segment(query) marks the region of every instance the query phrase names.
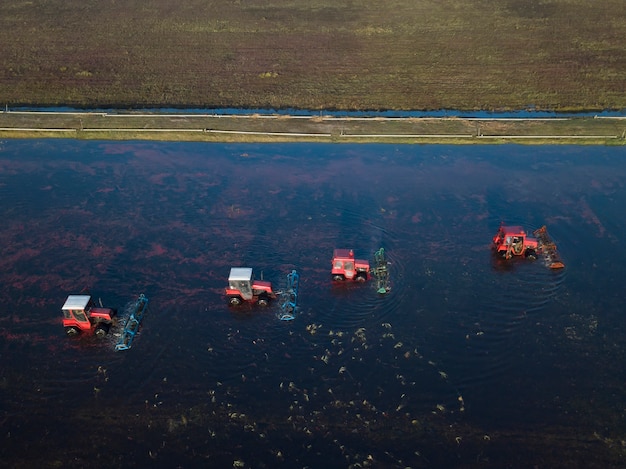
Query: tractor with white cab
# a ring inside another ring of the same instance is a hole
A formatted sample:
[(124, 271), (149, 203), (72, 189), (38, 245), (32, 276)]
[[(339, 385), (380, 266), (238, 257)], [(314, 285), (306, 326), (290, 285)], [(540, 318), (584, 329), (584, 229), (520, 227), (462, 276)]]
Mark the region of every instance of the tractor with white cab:
[(82, 333), (93, 333), (96, 337), (101, 338), (105, 337), (109, 331), (117, 313), (116, 309), (96, 305), (91, 296), (87, 294), (74, 294), (68, 296), (62, 308), (63, 316), (63, 325), (68, 336), (76, 336)]
[(228, 279), (228, 286), (225, 290), (227, 301), (230, 306), (238, 306), (245, 302), (265, 307), (273, 300), (277, 298), (276, 293), (272, 290), (272, 286), (271, 282), (263, 280), (256, 280), (254, 276), (253, 269), (248, 267), (232, 267)]

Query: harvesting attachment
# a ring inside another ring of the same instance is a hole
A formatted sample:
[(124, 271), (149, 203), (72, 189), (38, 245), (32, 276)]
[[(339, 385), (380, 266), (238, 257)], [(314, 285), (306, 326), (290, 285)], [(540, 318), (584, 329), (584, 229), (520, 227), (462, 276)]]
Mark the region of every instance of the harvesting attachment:
[(377, 293), (381, 294), (385, 294), (391, 290), (388, 266), (390, 264), (386, 259), (384, 249), (381, 247), (374, 255), (374, 265), (371, 271), (372, 276), (375, 280), (376, 283)]
[(140, 324), (147, 309), (148, 300), (142, 293), (136, 301), (131, 312), (130, 316), (127, 320), (121, 336), (115, 347), (116, 352), (130, 349), (133, 341), (139, 329)]
[(555, 270), (560, 269), (565, 267), (557, 251), (556, 245), (548, 235), (546, 226), (545, 225), (534, 231), (533, 234), (537, 237), (542, 253), (546, 260), (548, 267)]
[(278, 314), (278, 319), (285, 321), (294, 320), (296, 312), (299, 288), (299, 275), (296, 270), (292, 270), (292, 272), (287, 275), (287, 288), (279, 294), (280, 310)]

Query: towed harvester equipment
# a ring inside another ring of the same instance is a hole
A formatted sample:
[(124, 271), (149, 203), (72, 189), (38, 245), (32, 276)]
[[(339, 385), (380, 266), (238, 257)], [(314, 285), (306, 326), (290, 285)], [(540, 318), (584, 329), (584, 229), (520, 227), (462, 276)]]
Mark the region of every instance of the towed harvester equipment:
[(374, 253), (374, 265), (370, 272), (374, 278), (376, 283), (377, 293), (381, 294), (385, 294), (390, 291), (391, 287), (390, 286), (389, 272), (388, 267), (389, 263), (386, 259), (383, 247)]
[(299, 275), (296, 270), (292, 270), (292, 272), (287, 275), (287, 288), (283, 291), (279, 293), (280, 297), (280, 310), (278, 314), (278, 318), (285, 321), (294, 320), (296, 311), (299, 287)]
[(548, 235), (546, 226), (545, 225), (533, 232), (533, 233), (537, 238), (542, 253), (545, 257), (547, 264), (550, 269), (559, 269), (564, 268), (564, 264), (561, 259), (557, 251), (556, 245)]
[(135, 303), (131, 312), (129, 319), (127, 320), (121, 336), (115, 347), (116, 352), (130, 349), (133, 341), (139, 329), (139, 327), (147, 308), (148, 300), (142, 293)]

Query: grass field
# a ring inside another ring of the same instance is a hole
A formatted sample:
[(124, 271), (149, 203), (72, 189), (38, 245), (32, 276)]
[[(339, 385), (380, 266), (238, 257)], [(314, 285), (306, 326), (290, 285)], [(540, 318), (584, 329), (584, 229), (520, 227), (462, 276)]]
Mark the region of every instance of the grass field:
[(281, 108), (366, 110), (477, 109), (501, 110), (532, 108), (571, 111), (626, 108), (626, 47), (626, 9), (622, 0), (606, 0), (600, 3), (586, 0), (393, 0), (383, 3), (371, 0), (236, 0), (232, 1), (200, 0), (33, 0), (0, 2), (0, 103), (12, 107), (24, 105), (94, 108), (196, 107)]

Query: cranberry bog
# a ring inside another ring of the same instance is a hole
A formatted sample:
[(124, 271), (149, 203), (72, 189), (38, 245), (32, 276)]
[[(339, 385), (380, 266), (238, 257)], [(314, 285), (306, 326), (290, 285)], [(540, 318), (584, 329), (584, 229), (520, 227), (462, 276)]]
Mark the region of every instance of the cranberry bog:
[[(38, 139), (6, 139), (0, 145), (1, 240), (0, 307), (0, 459), (3, 467), (124, 468), (131, 467), (310, 468), (623, 468), (626, 455), (624, 364), (626, 357), (626, 320), (622, 293), (626, 255), (621, 242), (626, 226), (626, 147), (599, 146), (291, 144), (239, 144)], [(64, 336), (61, 307), (68, 294), (86, 289), (125, 318), (140, 292), (151, 302), (131, 351), (115, 352), (123, 324), (113, 326), (106, 338)], [(296, 269), (303, 277), (294, 321), (280, 321), (278, 305), (228, 307), (224, 289), (232, 266), (249, 266), (278, 289), (286, 288), (286, 274)], [(552, 271), (544, 258), (501, 260), (492, 255), (490, 241), (503, 220), (531, 232), (545, 224), (567, 267)], [(383, 246), (389, 263), (390, 291), (380, 296), (374, 282), (334, 284), (330, 274), (334, 248), (353, 248), (356, 257), (369, 260)]]
[(558, 0), (539, 2), (531, 0), (446, 0), (438, 2), (391, 1), (386, 3), (318, 0), (282, 2), (254, 1), (213, 2), (201, 1), (104, 2), (94, 0), (32, 1), (0, 3), (0, 98), (6, 106), (67, 106), (81, 108), (222, 108), (382, 110), (444, 109), (489, 110), (544, 109), (575, 112), (626, 108), (623, 74), (626, 63), (626, 11), (621, 0), (607, 0), (600, 4), (579, 0)]

